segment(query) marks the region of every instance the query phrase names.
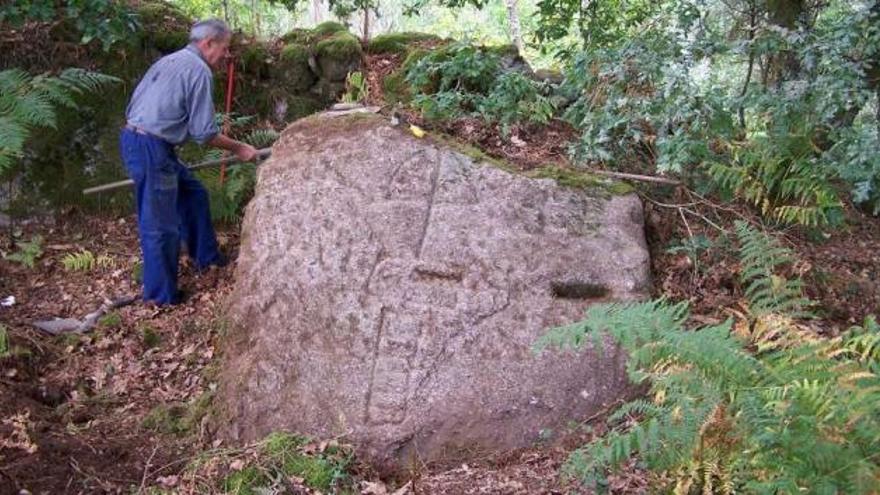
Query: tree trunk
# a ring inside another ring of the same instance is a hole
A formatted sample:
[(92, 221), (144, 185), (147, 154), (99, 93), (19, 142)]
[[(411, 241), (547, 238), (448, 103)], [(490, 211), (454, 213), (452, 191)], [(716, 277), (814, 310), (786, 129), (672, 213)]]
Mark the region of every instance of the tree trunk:
[(369, 40), (369, 8), (363, 8), (363, 43), (367, 43)]
[(251, 19), (253, 31), (255, 36), (259, 38), (260, 34), (260, 23), (259, 10), (257, 5), (256, 0), (251, 0), (251, 13), (252, 19)]
[[(867, 83), (871, 89), (873, 88), (878, 101), (876, 111), (876, 115), (878, 130), (880, 133), (880, 51), (875, 51), (870, 67), (867, 71)], [(880, 25), (880, 1), (877, 1), (870, 10), (872, 19), (872, 24), (876, 25)]]
[(516, 46), (521, 56), (524, 52), (524, 45), (521, 28), (521, 25), (518, 12), (518, 4), (517, 0), (505, 0), (507, 11), (510, 36), (511, 40)]
[(321, 11), (321, 4), (320, 0), (313, 0), (312, 2), (313, 20), (315, 25), (319, 24), (322, 20)]

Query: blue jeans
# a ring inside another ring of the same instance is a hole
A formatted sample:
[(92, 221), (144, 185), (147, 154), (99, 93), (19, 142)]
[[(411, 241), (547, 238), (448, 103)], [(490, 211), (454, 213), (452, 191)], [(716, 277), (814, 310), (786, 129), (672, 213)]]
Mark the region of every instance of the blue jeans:
[(121, 155), (129, 176), (135, 183), (135, 198), (141, 247), (143, 256), (143, 300), (162, 304), (176, 304), (180, 299), (177, 287), (178, 261), (181, 240), (186, 241), (187, 250), (197, 269), (201, 270), (222, 261), (211, 220), (208, 192), (204, 187), (178, 159), (171, 144), (154, 136), (141, 134), (124, 128), (120, 135)]

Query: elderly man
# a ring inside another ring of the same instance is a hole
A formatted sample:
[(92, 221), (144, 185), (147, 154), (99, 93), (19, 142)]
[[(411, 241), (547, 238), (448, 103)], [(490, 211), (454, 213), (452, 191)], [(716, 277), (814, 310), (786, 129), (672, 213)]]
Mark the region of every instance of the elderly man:
[(143, 258), (143, 299), (160, 305), (180, 303), (181, 296), (177, 288), (178, 260), (181, 239), (185, 243), (197, 269), (203, 270), (212, 265), (224, 265), (225, 260), (219, 251), (210, 216), (208, 193), (204, 187), (178, 159), (174, 147), (188, 140), (231, 151), (242, 161), (253, 161), (258, 153), (252, 146), (232, 139), (220, 133), (215, 121), (212, 97), (212, 68), (217, 69), (228, 55), (231, 32), (224, 22), (213, 19), (195, 23), (190, 34), (190, 44), (183, 49), (159, 59), (147, 72), (134, 91), (126, 112), (127, 123), (121, 133), (121, 153), (128, 174), (135, 183), (137, 218)]

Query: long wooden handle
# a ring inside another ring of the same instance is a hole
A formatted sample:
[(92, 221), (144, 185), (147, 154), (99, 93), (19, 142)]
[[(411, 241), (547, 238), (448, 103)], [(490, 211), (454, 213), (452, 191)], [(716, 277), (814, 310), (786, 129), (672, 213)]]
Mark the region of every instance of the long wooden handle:
[[(131, 179), (127, 179), (102, 185), (84, 189), (82, 194), (86, 195), (120, 188), (135, 184)], [(188, 169), (193, 170), (220, 165), (238, 161), (237, 157), (233, 156), (223, 158), (205, 161), (187, 167)], [(264, 148), (257, 151), (257, 157), (262, 160), (271, 154), (271, 148)]]

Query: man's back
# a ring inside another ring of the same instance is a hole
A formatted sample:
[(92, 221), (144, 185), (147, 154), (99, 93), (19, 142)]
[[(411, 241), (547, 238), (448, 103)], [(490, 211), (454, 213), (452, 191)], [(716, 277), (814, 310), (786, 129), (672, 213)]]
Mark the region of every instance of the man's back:
[(214, 137), (219, 131), (214, 121), (214, 110), (212, 98), (212, 71), (192, 44), (178, 51), (161, 58), (151, 66), (134, 91), (126, 112), (126, 118), (128, 123), (163, 139), (171, 144), (180, 144), (190, 138), (202, 144)]

